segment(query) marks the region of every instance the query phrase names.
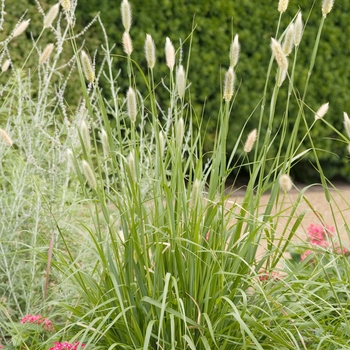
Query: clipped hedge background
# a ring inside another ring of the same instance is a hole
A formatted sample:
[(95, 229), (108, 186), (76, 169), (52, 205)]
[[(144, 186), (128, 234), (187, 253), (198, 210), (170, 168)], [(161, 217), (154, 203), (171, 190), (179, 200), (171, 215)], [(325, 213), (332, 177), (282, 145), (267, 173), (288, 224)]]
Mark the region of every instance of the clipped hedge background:
[[(258, 106), (262, 96), (268, 66), (271, 55), (270, 38), (274, 37), (279, 16), (277, 9), (278, 1), (256, 2), (249, 0), (234, 1), (220, 0), (213, 1), (207, 0), (129, 0), (133, 10), (133, 24), (130, 32), (134, 48), (132, 58), (143, 66), (146, 72), (146, 65), (143, 51), (145, 34), (151, 34), (157, 46), (157, 63), (154, 71), (156, 80), (159, 81), (168, 74), (164, 56), (165, 37), (169, 36), (177, 49), (180, 37), (183, 43), (183, 65), (187, 64), (189, 45), (187, 38), (195, 26), (190, 57), (189, 76), (191, 96), (193, 107), (199, 118), (203, 115), (207, 126), (205, 149), (210, 151), (220, 102), (221, 79), (229, 64), (228, 54), (231, 41), (234, 35), (238, 33), (241, 46), (240, 60), (236, 68), (238, 93), (233, 109), (229, 135), (234, 135), (228, 141), (228, 150), (230, 150), (245, 121), (251, 116), (246, 130), (246, 134), (257, 125), (261, 108), (254, 109)], [(314, 112), (325, 102), (330, 102), (330, 109), (324, 118), (339, 130), (343, 131), (343, 111), (350, 112), (350, 102), (348, 98), (350, 47), (346, 33), (350, 32), (350, 23), (348, 19), (350, 4), (344, 1), (336, 1), (333, 10), (327, 17), (323, 31), (318, 55), (308, 89), (305, 111), (309, 124), (313, 122)], [(305, 22), (310, 12), (310, 8), (314, 3), (299, 50), (295, 81), (296, 90), (302, 95), (312, 51), (321, 17), (321, 8), (322, 0), (299, 0), (290, 2), (288, 9), (283, 15), (280, 33), (284, 30), (300, 8)], [(345, 143), (338, 140), (337, 136), (322, 122), (318, 122), (312, 130), (315, 146), (319, 149), (318, 154), (326, 176), (333, 179), (340, 177), (350, 182), (350, 165)], [(111, 43), (116, 43), (116, 54), (122, 54), (121, 38), (124, 31), (120, 15), (120, 0), (78, 0), (77, 15), (77, 26), (83, 29), (99, 11)], [(311, 152), (293, 167), (292, 174), (294, 180), (306, 182), (317, 181), (318, 177), (313, 165), (313, 157)], [(37, 12), (35, 3), (22, 0), (18, 0), (15, 5), (7, 1), (5, 10), (12, 15), (6, 19), (16, 21), (27, 7), (29, 18), (31, 13)], [(91, 53), (104, 41), (98, 24), (94, 24), (86, 36), (86, 46)], [(282, 86), (276, 113), (275, 131), (277, 132), (284, 110), (284, 105), (288, 86), (285, 82)], [(120, 86), (122, 92), (126, 91), (125, 59), (117, 57), (115, 61), (116, 69), (121, 68), (121, 78), (125, 77), (125, 85), (121, 81)], [(297, 112), (294, 98), (289, 113), (289, 122), (293, 126), (293, 117)], [(45, 9), (56, 3), (52, 1), (45, 4), (41, 1)], [(305, 131), (305, 126), (301, 123), (300, 130), (301, 136)], [(32, 21), (30, 28), (35, 32), (36, 22)], [(267, 100), (265, 117), (267, 120), (269, 103)], [(306, 140), (301, 151), (310, 146)], [(161, 106), (167, 108), (162, 103), (162, 96), (159, 96)], [(17, 49), (23, 51), (23, 43)], [(272, 73), (271, 86), (275, 82)], [(277, 150), (271, 150), (272, 157)], [(288, 60), (293, 59), (293, 52)], [(28, 47), (32, 44), (28, 41)]]

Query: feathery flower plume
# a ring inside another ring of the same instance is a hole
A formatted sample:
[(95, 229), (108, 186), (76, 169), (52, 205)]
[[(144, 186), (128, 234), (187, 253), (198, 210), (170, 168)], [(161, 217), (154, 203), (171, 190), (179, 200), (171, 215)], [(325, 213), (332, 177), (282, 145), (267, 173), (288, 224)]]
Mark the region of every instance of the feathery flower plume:
[(287, 56), (292, 52), (294, 44), (295, 29), (293, 28), (295, 27), (293, 23), (291, 23), (288, 28), (286, 33), (284, 39), (282, 46), (283, 51), (286, 56)]
[(225, 75), (224, 82), (223, 97), (226, 102), (229, 102), (232, 98), (234, 91), (235, 74), (232, 65), (227, 71)]
[(169, 68), (172, 72), (175, 64), (175, 49), (170, 39), (167, 36), (166, 41), (165, 48), (166, 64)]
[(54, 44), (52, 43), (46, 46), (44, 50), (40, 56), (39, 60), (39, 64), (43, 64), (44, 63), (48, 60), (54, 49)]
[(334, 4), (334, 0), (323, 0), (322, 7), (322, 13), (323, 17), (326, 17), (329, 12), (331, 11)]
[(3, 64), (1, 70), (3, 71), (1, 72), (6, 72), (9, 68), (11, 64), (11, 62), (8, 58)]
[(345, 111), (344, 113), (344, 126), (347, 134), (350, 139), (350, 119), (347, 113)]
[(76, 173), (77, 173), (76, 168), (75, 158), (73, 153), (71, 149), (67, 149), (66, 152), (67, 160), (69, 168), (71, 169)]
[(128, 158), (128, 163), (131, 176), (132, 179), (135, 183), (137, 180), (137, 179), (135, 167), (135, 162), (134, 151), (132, 150), (129, 155)]
[(107, 132), (106, 133), (105, 129), (102, 129), (100, 135), (100, 137), (104, 154), (106, 156), (108, 156), (109, 152), (109, 144)]
[(146, 60), (149, 68), (152, 69), (154, 68), (156, 59), (155, 46), (154, 42), (150, 34), (146, 34), (145, 47), (144, 46)]
[(0, 135), (3, 140), (5, 143), (7, 145), (11, 147), (13, 144), (13, 142), (11, 138), (5, 130), (1, 129), (0, 130)]
[(280, 187), (282, 191), (287, 192), (291, 190), (293, 183), (292, 185), (292, 181), (289, 175), (285, 174), (284, 174), (280, 176), (279, 181)]
[(321, 106), (317, 111), (314, 117), (315, 117), (315, 121), (316, 120), (323, 118), (324, 116), (327, 112), (329, 108), (329, 104), (328, 102), (322, 105)]
[(296, 19), (294, 29), (294, 45), (298, 47), (301, 41), (303, 30), (303, 25), (302, 16), (301, 12), (299, 12)]
[(69, 12), (71, 8), (71, 1), (69, 0), (60, 0), (61, 5), (63, 9), (67, 12)]
[(201, 182), (200, 180), (196, 179), (193, 183), (191, 198), (191, 202), (193, 206), (197, 204), (199, 197), (200, 199)]
[(57, 4), (51, 7), (46, 15), (44, 19), (44, 26), (42, 27), (46, 28), (50, 27), (57, 16), (59, 12), (59, 8), (60, 4), (58, 2)]
[(130, 36), (128, 32), (125, 31), (123, 34), (122, 40), (123, 48), (124, 52), (129, 56), (130, 56), (133, 50), (132, 41)]
[(94, 69), (92, 65), (91, 61), (89, 57), (84, 50), (82, 50), (81, 55), (81, 61), (83, 72), (87, 81), (92, 82), (90, 83), (94, 82), (95, 78), (95, 74)]
[(176, 127), (176, 146), (182, 149), (183, 144), (184, 130), (184, 121), (182, 117), (178, 120)]
[(87, 161), (83, 160), (82, 163), (82, 167), (84, 175), (91, 188), (95, 189), (95, 191), (97, 187), (97, 183), (93, 172), (90, 166)]
[(90, 154), (91, 148), (90, 133), (87, 125), (85, 121), (83, 120), (82, 119), (80, 126), (80, 133), (85, 149), (86, 152)]
[(121, 4), (121, 10), (122, 22), (126, 32), (129, 32), (131, 27), (132, 19), (132, 13), (130, 4), (129, 4), (128, 0), (123, 0)]
[(17, 37), (23, 33), (27, 28), (29, 26), (30, 20), (31, 19), (27, 20), (26, 20), (20, 23), (14, 31), (13, 33), (13, 37)]
[(279, 0), (278, 9), (279, 12), (282, 13), (286, 11), (288, 7), (289, 0)]
[(276, 61), (279, 67), (283, 70), (287, 71), (288, 67), (288, 61), (286, 56), (279, 42), (273, 38), (271, 38), (271, 48)]
[(137, 103), (136, 94), (133, 88), (131, 87), (129, 87), (126, 97), (127, 103), (127, 112), (130, 119), (132, 123), (135, 123), (136, 122), (137, 112)]
[(231, 67), (235, 67), (237, 64), (239, 59), (240, 47), (239, 41), (238, 38), (238, 34), (236, 34), (230, 46), (230, 52), (229, 56), (230, 60), (230, 65)]
[(248, 134), (246, 142), (244, 146), (244, 152), (247, 153), (251, 152), (251, 150), (252, 150), (257, 138), (257, 129), (254, 129)]
[(184, 69), (182, 65), (181, 65), (177, 68), (176, 77), (176, 81), (177, 91), (180, 99), (183, 99), (185, 93), (186, 85), (186, 78)]
[(159, 149), (161, 157), (163, 155), (165, 146), (165, 142), (164, 135), (162, 131), (160, 131), (159, 134)]
[(276, 75), (276, 82), (278, 87), (282, 87), (281, 86), (285, 79), (287, 75), (287, 72), (286, 71), (281, 69), (278, 67)]

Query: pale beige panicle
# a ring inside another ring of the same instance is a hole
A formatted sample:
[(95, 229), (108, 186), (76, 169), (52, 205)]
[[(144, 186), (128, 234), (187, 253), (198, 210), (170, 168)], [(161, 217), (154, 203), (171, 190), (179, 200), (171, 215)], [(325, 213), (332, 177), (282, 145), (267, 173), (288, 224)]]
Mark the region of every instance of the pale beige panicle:
[(177, 121), (176, 128), (176, 146), (182, 149), (184, 133), (184, 121), (182, 117)]
[(271, 38), (271, 48), (275, 59), (279, 67), (283, 70), (287, 71), (288, 67), (288, 61), (286, 56), (279, 42), (273, 38)]
[(110, 147), (109, 149), (109, 144), (107, 132), (106, 133), (105, 129), (102, 129), (100, 135), (100, 137), (103, 149), (104, 154), (106, 157), (109, 153)]
[(91, 144), (90, 133), (87, 125), (85, 121), (83, 120), (82, 119), (80, 126), (80, 134), (85, 148), (85, 152), (90, 153), (91, 149)]
[(175, 49), (170, 39), (167, 36), (166, 41), (165, 48), (166, 64), (172, 72), (175, 65)]
[(122, 41), (123, 45), (123, 49), (125, 53), (129, 56), (130, 56), (133, 50), (132, 41), (130, 36), (128, 32), (125, 31), (123, 34)]
[(302, 16), (301, 12), (299, 12), (296, 19), (294, 29), (294, 45), (297, 46), (300, 44), (303, 32), (303, 25)]
[(137, 179), (135, 167), (135, 162), (134, 151), (132, 150), (129, 155), (128, 158), (128, 163), (131, 176), (133, 181), (136, 182)]
[(328, 102), (322, 105), (321, 106), (317, 111), (314, 116), (315, 120), (317, 120), (323, 118), (327, 112), (329, 108), (329, 104)]
[(5, 143), (7, 145), (11, 147), (13, 144), (13, 142), (11, 138), (5, 130), (1, 129), (0, 130), (0, 135), (3, 140)]
[(127, 0), (123, 0), (121, 4), (121, 10), (122, 22), (126, 32), (129, 32), (131, 27), (132, 21), (132, 14), (131, 7), (128, 1)]
[(292, 181), (289, 175), (285, 174), (284, 174), (280, 176), (279, 181), (280, 187), (283, 192), (287, 192), (291, 190), (293, 185)]
[(60, 4), (58, 2), (57, 4), (51, 7), (46, 15), (44, 19), (44, 28), (46, 28), (50, 27), (57, 16), (59, 12), (59, 8)]
[(2, 72), (6, 72), (9, 68), (11, 64), (11, 62), (8, 58), (2, 65)]
[(231, 44), (230, 48), (230, 52), (229, 56), (230, 60), (230, 65), (231, 67), (235, 67), (237, 65), (239, 58), (240, 50), (240, 46), (239, 41), (238, 34), (236, 34)]
[(191, 202), (192, 206), (195, 206), (200, 198), (201, 196), (201, 181), (197, 179), (193, 182), (193, 184), (191, 198)]
[(247, 153), (251, 152), (251, 150), (252, 150), (257, 138), (257, 129), (254, 129), (248, 134), (246, 142), (244, 146), (244, 152)]
[(286, 32), (282, 46), (283, 51), (286, 56), (287, 56), (292, 52), (294, 45), (295, 27), (293, 23), (291, 23), (288, 27), (287, 31)]
[(232, 99), (234, 91), (235, 74), (233, 68), (234, 67), (229, 67), (225, 75), (224, 81), (223, 98), (226, 102), (228, 102)]
[(278, 11), (281, 13), (285, 12), (287, 10), (288, 6), (289, 0), (279, 0), (278, 7)]
[(345, 111), (344, 114), (344, 126), (349, 139), (350, 139), (350, 119), (347, 113)]
[(97, 183), (95, 178), (94, 173), (91, 168), (87, 161), (83, 160), (82, 163), (82, 165), (83, 173), (90, 187), (96, 190), (97, 186)]
[(153, 69), (155, 65), (156, 59), (155, 45), (153, 40), (150, 34), (146, 34), (145, 47), (145, 55), (148, 67), (151, 69)]
[(130, 119), (132, 123), (135, 123), (136, 122), (137, 112), (137, 103), (136, 94), (133, 88), (131, 87), (129, 87), (126, 97), (127, 103), (127, 112)]
[(63, 9), (67, 12), (69, 12), (71, 8), (71, 0), (60, 0), (61, 5)]
[(40, 64), (42, 64), (49, 60), (50, 56), (52, 53), (54, 49), (54, 44), (52, 43), (46, 46), (44, 50), (40, 56), (39, 61)]
[(287, 74), (287, 72), (278, 67), (276, 75), (276, 82), (278, 87), (281, 87), (282, 85), (282, 84), (286, 78)]
[(165, 142), (164, 135), (163, 131), (160, 131), (159, 134), (159, 149), (160, 155), (163, 155), (165, 147)]
[(87, 81), (92, 82), (90, 83), (94, 82), (95, 78), (95, 74), (93, 66), (89, 57), (85, 51), (83, 50), (82, 49), (81, 56), (81, 61), (83, 72)]
[(326, 17), (328, 13), (332, 10), (334, 4), (334, 0), (323, 0), (322, 7), (322, 13), (323, 17)]
[(76, 168), (75, 162), (75, 158), (73, 153), (71, 149), (67, 149), (66, 152), (68, 165), (70, 169), (71, 169), (76, 173), (77, 173)]
[(184, 97), (186, 85), (186, 77), (184, 69), (182, 65), (181, 65), (177, 68), (176, 77), (176, 85), (178, 94), (180, 99), (181, 99)]
[(13, 37), (17, 37), (22, 34), (26, 30), (29, 25), (30, 21), (30, 19), (28, 20), (26, 20), (20, 23), (15, 29), (13, 33)]

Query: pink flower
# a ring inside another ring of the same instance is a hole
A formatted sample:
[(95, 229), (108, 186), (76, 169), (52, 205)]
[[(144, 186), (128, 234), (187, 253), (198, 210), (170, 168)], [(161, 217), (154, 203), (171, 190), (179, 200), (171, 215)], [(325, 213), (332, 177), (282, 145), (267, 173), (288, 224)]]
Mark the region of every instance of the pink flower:
[(313, 253), (313, 251), (311, 250), (306, 250), (301, 256), (301, 261), (304, 261), (309, 255)]
[(48, 319), (43, 317), (40, 315), (34, 315), (30, 314), (23, 317), (20, 322), (22, 324), (27, 323), (31, 323), (39, 325), (43, 325), (42, 326), (46, 331), (53, 332), (55, 331), (53, 323)]
[[(79, 343), (79, 342), (72, 343), (66, 342), (55, 342), (53, 347), (52, 347), (48, 350), (74, 350), (78, 349)], [(85, 347), (85, 344), (81, 344), (81, 347)]]
[(326, 248), (329, 246), (329, 242), (327, 241), (327, 237), (331, 236), (334, 232), (334, 227), (328, 226), (325, 227), (321, 225), (317, 224), (312, 224), (307, 228), (309, 238), (311, 244), (320, 246), (324, 248)]
[(269, 281), (270, 280), (278, 281), (282, 278), (281, 277), (278, 272), (271, 271), (273, 272), (262, 272), (258, 277), (261, 282)]

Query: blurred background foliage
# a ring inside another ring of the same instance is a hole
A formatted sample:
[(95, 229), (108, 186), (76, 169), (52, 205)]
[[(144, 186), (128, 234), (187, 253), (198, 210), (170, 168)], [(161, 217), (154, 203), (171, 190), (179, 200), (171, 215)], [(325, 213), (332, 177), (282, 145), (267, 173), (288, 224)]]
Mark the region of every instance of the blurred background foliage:
[[(266, 74), (271, 56), (270, 38), (274, 37), (279, 16), (277, 9), (278, 1), (256, 2), (249, 0), (234, 1), (220, 0), (130, 0), (133, 11), (133, 22), (130, 33), (134, 48), (132, 58), (147, 72), (144, 54), (144, 42), (146, 33), (151, 34), (157, 47), (157, 63), (154, 71), (156, 82), (170, 74), (165, 64), (164, 52), (165, 38), (169, 37), (177, 49), (182, 44), (182, 63), (186, 66), (189, 61), (188, 79), (191, 84), (190, 90), (193, 109), (206, 130), (204, 146), (205, 151), (210, 151), (215, 133), (216, 121), (221, 100), (222, 78), (229, 65), (229, 49), (232, 38), (237, 32), (241, 46), (240, 60), (236, 68), (238, 93), (233, 108), (227, 150), (231, 150), (244, 123), (249, 119), (245, 135), (259, 123), (260, 105), (266, 79)], [(344, 0), (338, 0), (326, 20), (322, 35), (318, 54), (306, 97), (305, 114), (309, 127), (313, 121), (315, 111), (325, 102), (330, 102), (330, 107), (325, 119), (343, 133), (343, 111), (350, 112), (350, 103), (348, 90), (350, 74), (349, 65), (350, 49), (347, 34), (350, 30), (348, 18), (350, 3)], [(321, 0), (301, 0), (290, 2), (288, 10), (283, 14), (280, 35), (300, 9), (307, 26), (299, 49), (295, 80), (296, 93), (302, 96), (313, 47), (321, 18)], [(311, 132), (325, 175), (332, 180), (339, 179), (350, 181), (350, 167), (347, 146), (324, 122), (317, 122)], [(75, 32), (84, 28), (99, 12), (111, 44), (116, 44), (115, 54), (123, 55), (121, 40), (124, 29), (121, 20), (119, 0), (79, 0), (76, 12), (77, 21)], [(10, 43), (10, 55), (15, 67), (17, 59), (20, 63), (32, 46), (31, 32), (35, 39), (42, 29), (42, 17), (38, 12), (35, 0), (5, 1), (6, 16), (3, 31), (5, 35), (11, 31), (22, 14), (27, 10), (26, 18), (31, 18), (30, 30), (26, 32), (26, 41), (21, 36)], [(293, 167), (291, 174), (295, 181), (310, 182), (318, 180), (318, 175), (313, 165), (313, 154), (309, 153)], [(103, 60), (103, 51), (99, 48), (104, 41), (99, 24), (95, 22), (84, 37), (86, 47), (92, 56), (97, 49), (96, 65)], [(276, 111), (274, 130), (278, 138), (278, 129), (284, 115), (288, 86), (285, 81), (281, 88)], [(128, 83), (125, 58), (117, 55), (114, 66), (121, 71), (119, 81), (120, 93), (125, 94)], [(66, 94), (67, 101), (72, 104), (78, 101), (74, 87), (75, 82), (74, 75)], [(289, 122), (292, 129), (297, 106), (294, 98), (289, 110)], [(160, 106), (166, 110), (167, 92), (158, 96)], [(56, 1), (39, 1), (46, 12)], [(274, 64), (270, 82), (270, 92), (273, 88), (276, 65)], [(311, 146), (306, 138), (300, 152)], [(303, 123), (300, 127), (300, 139), (305, 132), (306, 127)], [(44, 35), (42, 46), (51, 38)], [(68, 46), (67, 51), (67, 61), (72, 53)], [(268, 119), (268, 100), (264, 117)], [(276, 154), (277, 149), (271, 149), (271, 158)], [(191, 50), (189, 36), (193, 30)], [(143, 96), (147, 92), (138, 86)], [(5, 85), (4, 73), (0, 82)], [(293, 60), (294, 51), (288, 60)], [(104, 89), (107, 98), (109, 93)]]

